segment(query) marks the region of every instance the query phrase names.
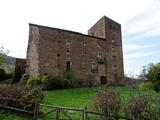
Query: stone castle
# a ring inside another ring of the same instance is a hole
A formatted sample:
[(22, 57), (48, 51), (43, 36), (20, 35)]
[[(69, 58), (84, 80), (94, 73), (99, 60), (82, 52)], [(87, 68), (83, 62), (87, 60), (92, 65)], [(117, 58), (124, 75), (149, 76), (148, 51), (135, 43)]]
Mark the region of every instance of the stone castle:
[(122, 39), (121, 32), (121, 25), (118, 23), (105, 16), (104, 16), (93, 26), (88, 30), (88, 35), (83, 34), (76, 32), (60, 29), (54, 28), (38, 25), (33, 24), (29, 24), (29, 38), (27, 51), (26, 68), (26, 73), (31, 76), (37, 76), (50, 75), (63, 76), (67, 71), (71, 71), (77, 79), (92, 80), (96, 84), (107, 84), (105, 83), (114, 84), (122, 84), (123, 79), (124, 75), (123, 62)]

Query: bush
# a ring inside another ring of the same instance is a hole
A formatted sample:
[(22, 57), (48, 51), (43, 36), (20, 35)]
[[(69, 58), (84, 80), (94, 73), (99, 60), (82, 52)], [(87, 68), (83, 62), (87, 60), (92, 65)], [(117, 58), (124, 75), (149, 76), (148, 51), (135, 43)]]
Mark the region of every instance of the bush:
[(42, 83), (41, 78), (39, 77), (31, 77), (27, 80), (27, 84), (33, 86), (41, 85)]
[(94, 98), (93, 102), (93, 106), (96, 111), (104, 114), (104, 117), (101, 117), (102, 120), (117, 120), (119, 119), (120, 105), (120, 97), (119, 93), (116, 92), (109, 89), (105, 89), (107, 90), (101, 90), (97, 92)]
[[(28, 110), (33, 110), (34, 108), (34, 104), (27, 103), (26, 101), (33, 102), (33, 103), (38, 102), (42, 102), (44, 98), (44, 95), (41, 89), (42, 88), (36, 87), (33, 88), (29, 86), (24, 86), (20, 85), (22, 86), (14, 85), (0, 85), (0, 97), (10, 98), (10, 100), (4, 101), (6, 100), (0, 99), (1, 101), (0, 100), (0, 105), (6, 105), (10, 107), (12, 107)], [(17, 102), (11, 99), (16, 99), (17, 99), (21, 101), (23, 102)]]
[(42, 77), (42, 85), (44, 90), (48, 90), (57, 89), (67, 88), (69, 85), (68, 80), (66, 80), (62, 78), (61, 77), (48, 75), (49, 76), (46, 76)]
[[(156, 106), (154, 105), (156, 100), (155, 99), (156, 98), (152, 99), (150, 98), (151, 97), (143, 94), (138, 93), (140, 94), (131, 95), (128, 100), (126, 104), (125, 111), (125, 113), (126, 117), (132, 120), (157, 120), (160, 118), (156, 115), (159, 114), (158, 109), (154, 107)], [(154, 102), (153, 104), (153, 99), (154, 101)], [(158, 105), (157, 103), (156, 105)]]
[(13, 73), (6, 73), (5, 75), (5, 79), (9, 79), (13, 78)]
[(44, 91), (45, 90), (49, 90), (58, 89), (62, 89), (72, 87), (82, 87), (82, 85), (84, 81), (79, 79), (72, 79), (72, 76), (71, 78), (70, 74), (67, 76), (63, 77), (48, 75), (41, 77), (31, 77), (27, 80), (27, 84), (33, 86), (41, 85)]
[(148, 76), (148, 80), (152, 82), (154, 86), (154, 90), (156, 91), (160, 91), (160, 63), (155, 65), (149, 70)]
[(3, 81), (5, 77), (5, 70), (0, 68), (0, 81)]
[(148, 81), (149, 82), (144, 82), (140, 84), (140, 87), (139, 85), (140, 90), (154, 90), (154, 86), (152, 82)]

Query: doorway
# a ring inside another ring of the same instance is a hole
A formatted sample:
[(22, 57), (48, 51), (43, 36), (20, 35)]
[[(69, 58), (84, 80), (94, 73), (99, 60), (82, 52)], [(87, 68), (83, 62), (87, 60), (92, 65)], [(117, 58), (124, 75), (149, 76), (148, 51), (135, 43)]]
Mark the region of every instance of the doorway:
[(100, 76), (100, 84), (107, 84), (107, 81), (106, 76)]

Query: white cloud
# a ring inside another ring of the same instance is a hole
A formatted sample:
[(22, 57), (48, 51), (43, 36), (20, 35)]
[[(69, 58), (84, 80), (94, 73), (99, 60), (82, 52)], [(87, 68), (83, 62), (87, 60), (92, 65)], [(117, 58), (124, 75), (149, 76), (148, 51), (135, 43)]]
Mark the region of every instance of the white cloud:
[(124, 24), (124, 28), (123, 31), (124, 35), (130, 35), (134, 34), (136, 36), (131, 36), (134, 38), (131, 38), (131, 39), (135, 38), (134, 39), (134, 40), (142, 38), (147, 37), (158, 35), (159, 35), (160, 31), (160, 9), (159, 5), (160, 7), (160, 1), (158, 0), (154, 0), (156, 1), (153, 1), (147, 6), (145, 11), (136, 16), (129, 20)]
[(149, 56), (160, 53), (160, 51), (154, 51), (150, 52), (138, 53), (128, 54), (124, 56), (124, 58), (125, 60), (130, 59), (134, 59), (143, 58), (147, 56)]
[(145, 45), (135, 44), (131, 44), (127, 43), (129, 44), (124, 44), (123, 47), (124, 53), (128, 53), (128, 52), (141, 49), (155, 47), (152, 45)]

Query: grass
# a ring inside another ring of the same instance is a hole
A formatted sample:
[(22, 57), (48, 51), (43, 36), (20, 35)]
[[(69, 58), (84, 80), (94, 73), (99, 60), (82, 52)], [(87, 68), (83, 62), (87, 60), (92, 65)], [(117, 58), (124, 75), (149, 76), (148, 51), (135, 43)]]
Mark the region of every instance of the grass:
[[(46, 104), (57, 106), (73, 107), (80, 108), (88, 107), (90, 109), (91, 102), (94, 95), (99, 88), (97, 87), (93, 87), (95, 88), (85, 88), (69, 89), (59, 90), (51, 91), (47, 91), (45, 92), (46, 98), (44, 102)], [(131, 94), (137, 93), (139, 92), (138, 90), (126, 87), (111, 87), (111, 89), (118, 90), (121, 95), (122, 102), (123, 101), (127, 100), (128, 96)], [(0, 120), (22, 120), (26, 119), (17, 115), (9, 114), (9, 115), (6, 113), (0, 113)], [(150, 95), (156, 95), (157, 93), (153, 91), (140, 91)], [(48, 115), (45, 120), (49, 120), (51, 119), (51, 115)], [(49, 111), (45, 108), (43, 108), (43, 111)], [(53, 114), (52, 112), (52, 116), (53, 118)]]

